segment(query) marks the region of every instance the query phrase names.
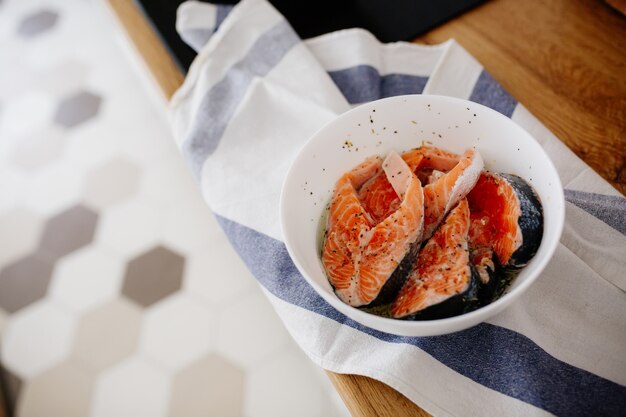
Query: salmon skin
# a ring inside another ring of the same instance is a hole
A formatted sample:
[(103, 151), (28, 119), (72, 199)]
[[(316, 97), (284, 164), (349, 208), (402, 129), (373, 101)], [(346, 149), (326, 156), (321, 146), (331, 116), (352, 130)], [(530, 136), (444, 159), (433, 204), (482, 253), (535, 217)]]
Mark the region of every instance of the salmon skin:
[[(322, 263), (336, 294), (343, 302), (356, 307), (390, 302), (394, 297), (406, 278), (412, 259), (416, 256), (423, 226), (423, 189), (418, 178), (402, 158), (396, 152), (391, 152), (383, 162), (379, 157), (370, 158), (342, 176), (337, 182), (330, 204), (322, 253)], [(384, 175), (392, 190), (399, 200), (396, 208), (382, 219), (369, 213), (360, 201), (359, 192), (364, 185), (379, 175)]]
[(484, 165), (480, 153), (472, 148), (460, 155), (434, 148), (424, 146), (399, 154), (392, 152), (384, 160), (379, 157), (370, 158), (342, 176), (337, 183), (329, 207), (322, 249), (322, 264), (336, 294), (343, 302), (370, 312), (399, 319), (421, 320), (445, 318), (475, 310), (493, 301), (502, 294), (519, 269), (527, 264), (537, 251), (543, 235), (543, 215), (541, 203), (531, 186), (518, 176), (483, 171)]
[(470, 238), (470, 245), (474, 252), (483, 254), (478, 261), (483, 261), (489, 250), (493, 251), (500, 264), (507, 267), (519, 268), (525, 266), (537, 251), (543, 237), (543, 213), (541, 204), (533, 189), (520, 177), (513, 175), (488, 172), (483, 172), (476, 185), (468, 195), (468, 200), (471, 213)]
[(477, 308), (477, 275), (471, 263), (468, 245), (468, 236), (470, 224), (470, 212), (468, 203), (466, 199), (462, 199), (455, 208), (450, 211), (445, 220), (421, 250), (413, 269), (408, 278), (391, 307), (391, 314), (393, 318), (412, 319), (417, 320), (448, 317), (460, 314)]
[(503, 292), (508, 283), (505, 278), (509, 270), (522, 268), (535, 255), (541, 242), (543, 234), (543, 213), (541, 204), (533, 189), (521, 178), (514, 175), (489, 172), (483, 172), (476, 185), (467, 196), (471, 214), (469, 238), (472, 262), (480, 278), (479, 295), (482, 305), (490, 302)]
[(471, 239), (472, 227), (470, 222), (470, 239), (469, 243), (470, 251), (470, 260), (478, 276), (478, 299), (481, 306), (490, 303), (496, 298), (498, 294), (502, 293), (507, 280), (502, 279), (506, 272), (491, 247), (487, 246), (473, 246)]

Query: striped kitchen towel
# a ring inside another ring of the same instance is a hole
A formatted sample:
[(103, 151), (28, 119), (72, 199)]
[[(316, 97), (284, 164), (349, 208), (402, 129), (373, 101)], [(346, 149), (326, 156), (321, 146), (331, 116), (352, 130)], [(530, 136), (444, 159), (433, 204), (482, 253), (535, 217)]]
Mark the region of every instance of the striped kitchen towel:
[[(187, 163), (199, 181), (204, 197), (237, 251), (259, 281), (292, 336), (315, 363), (334, 372), (367, 375), (392, 386), (431, 413), (440, 416), (626, 415), (626, 200), (578, 158), (491, 77), (472, 56), (452, 40), (436, 46), (419, 46), (405, 43), (381, 44), (368, 32), (354, 28), (302, 41), (278, 12), (266, 0), (244, 0), (233, 8), (190, 2), (181, 5), (178, 18), (179, 33), (199, 52), (185, 81), (171, 102), (172, 122), (176, 140)], [(379, 98), (410, 93), (439, 94), (474, 100), (507, 115), (533, 135), (552, 158), (566, 188), (566, 221), (561, 243), (541, 278), (512, 306), (488, 322), (462, 332), (436, 337), (397, 337), (367, 328), (340, 314), (319, 297), (296, 270), (282, 242), (278, 213), (279, 195), (285, 174), (298, 150), (318, 128), (355, 105)]]

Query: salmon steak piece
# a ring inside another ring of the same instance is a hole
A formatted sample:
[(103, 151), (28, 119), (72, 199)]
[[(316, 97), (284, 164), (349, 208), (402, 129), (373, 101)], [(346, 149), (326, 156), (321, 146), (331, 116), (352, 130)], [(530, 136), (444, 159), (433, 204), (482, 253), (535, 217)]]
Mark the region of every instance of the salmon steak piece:
[[(322, 249), (322, 263), (330, 282), (339, 298), (344, 302), (355, 307), (381, 304), (392, 300), (402, 285), (417, 254), (423, 226), (423, 189), (418, 178), (397, 152), (391, 152), (384, 161), (379, 157), (370, 158), (342, 176), (337, 182), (332, 196), (326, 223), (325, 237)], [(369, 196), (361, 190), (382, 174), (399, 202), (385, 217), (370, 214), (361, 201), (362, 196)]]
[(453, 169), (460, 161), (460, 155), (440, 149), (426, 146), (422, 146), (402, 153), (403, 158), (416, 174), (424, 186), (432, 182), (439, 177)]
[[(398, 209), (401, 200), (391, 185), (384, 172), (380, 172), (369, 180), (359, 191), (359, 197), (366, 210), (372, 217), (375, 222), (379, 222)], [(428, 183), (424, 181), (435, 172), (435, 175), (442, 174), (449, 171), (457, 165), (460, 159), (459, 155), (446, 151), (430, 147), (423, 146), (404, 152), (401, 156), (412, 171), (416, 173), (423, 185)]]
[(406, 282), (391, 306), (391, 314), (393, 318), (418, 319), (444, 318), (463, 313), (477, 307), (477, 277), (470, 261), (468, 245), (468, 235), (470, 224), (470, 212), (468, 203), (466, 199), (462, 199), (456, 207), (452, 209), (441, 225), (423, 247)]
[(470, 192), (476, 183), (484, 166), (482, 158), (478, 151), (471, 149), (465, 152), (455, 166), (448, 172), (437, 177), (434, 182), (430, 183), (424, 187), (424, 225), (423, 240), (430, 238), (448, 212), (462, 199)]
[(467, 196), (471, 214), (470, 235), (470, 245), (474, 251), (480, 250), (484, 254), (476, 261), (481, 261), (487, 256), (484, 248), (491, 249), (497, 258), (498, 262), (504, 266), (519, 268), (525, 266), (537, 251), (543, 237), (543, 214), (541, 204), (533, 189), (521, 178), (514, 175), (489, 172), (483, 172), (472, 191)]
[[(474, 186), (483, 168), (484, 164), (480, 153), (475, 150), (468, 150), (461, 156), (432, 147), (420, 147), (403, 153), (402, 157), (412, 171), (416, 173), (424, 186), (424, 233), (421, 240), (429, 238), (450, 209), (456, 205)], [(387, 216), (397, 208), (400, 202), (385, 175), (377, 174), (360, 189), (359, 196), (366, 210), (372, 217), (373, 221), (379, 221)]]

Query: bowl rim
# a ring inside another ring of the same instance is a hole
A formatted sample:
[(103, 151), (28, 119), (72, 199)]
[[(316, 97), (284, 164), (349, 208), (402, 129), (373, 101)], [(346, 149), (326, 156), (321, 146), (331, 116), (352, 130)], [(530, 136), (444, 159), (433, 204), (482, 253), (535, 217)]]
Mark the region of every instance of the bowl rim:
[[(565, 211), (565, 201), (563, 189), (559, 174), (554, 164), (537, 139), (521, 126), (508, 117), (484, 105), (472, 101), (449, 96), (425, 94), (408, 94), (380, 99), (358, 105), (332, 119), (310, 136), (298, 152), (291, 164), (282, 185), (279, 204), (279, 214), (282, 237), (289, 255), (300, 273), (320, 296), (339, 312), (369, 328), (388, 328), (387, 333), (409, 334), (418, 329), (428, 332), (442, 327), (455, 328), (458, 330), (438, 332), (436, 334), (449, 333), (468, 328), (489, 318), (509, 305), (526, 291), (539, 277), (553, 256), (558, 246), (564, 225)], [(407, 99), (414, 100), (423, 98), (458, 104), (478, 106), (483, 110), (512, 124), (513, 129), (518, 129), (538, 145), (548, 162), (547, 169), (553, 171), (555, 189), (559, 190), (556, 203), (557, 215), (554, 219), (556, 230), (553, 238), (548, 242), (544, 233), (540, 247), (545, 244), (549, 245), (543, 258), (537, 260), (534, 273), (519, 285), (496, 300), (476, 310), (451, 317), (431, 320), (406, 320), (383, 317), (366, 312), (342, 302), (334, 293), (330, 293), (311, 278), (292, 249), (293, 244), (287, 232), (290, 228), (286, 213), (286, 200), (290, 182), (295, 180), (293, 173), (301, 156), (306, 153), (320, 135), (333, 128), (339, 121), (355, 113), (362, 112), (363, 108), (382, 103), (397, 101), (406, 103)], [(395, 327), (404, 330), (400, 333), (391, 329)], [(374, 327), (366, 323), (374, 321), (378, 325)]]

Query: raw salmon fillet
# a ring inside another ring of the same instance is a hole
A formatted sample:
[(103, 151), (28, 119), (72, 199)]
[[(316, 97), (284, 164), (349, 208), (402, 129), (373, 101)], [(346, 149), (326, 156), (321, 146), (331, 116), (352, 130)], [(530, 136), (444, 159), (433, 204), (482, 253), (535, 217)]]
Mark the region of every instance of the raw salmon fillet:
[[(476, 183), (484, 166), (482, 158), (479, 152), (475, 150), (468, 150), (461, 156), (435, 148), (427, 147), (421, 147), (403, 153), (402, 157), (413, 172), (421, 178), (424, 185), (424, 232), (421, 240), (429, 238), (450, 209), (456, 205), (460, 199), (464, 198)], [(360, 190), (359, 195), (365, 209), (375, 222), (380, 221), (396, 210), (400, 202), (385, 175), (379, 174), (372, 177)]]
[(467, 200), (463, 198), (449, 214), (443, 223), (423, 247), (417, 259), (415, 266), (391, 307), (391, 313), (394, 318), (410, 318), (438, 307), (437, 316), (443, 317), (460, 313), (470, 306), (475, 296), (476, 284), (469, 257), (468, 244), (468, 235), (470, 220), (470, 214)]
[[(391, 152), (384, 161), (377, 157), (369, 159), (342, 176), (338, 181), (332, 197), (327, 220), (326, 234), (322, 251), (322, 262), (329, 279), (338, 297), (347, 304), (354, 306), (365, 306), (376, 300), (383, 288), (422, 235), (423, 217), (423, 189), (419, 180), (412, 170), (397, 153)], [(399, 202), (396, 207), (383, 218), (371, 215), (364, 207), (359, 197), (361, 188), (378, 175), (383, 175)]]
[[(383, 171), (372, 177), (359, 191), (359, 197), (365, 209), (371, 216), (374, 222), (379, 222), (395, 211), (396, 211), (400, 204), (400, 200)], [(456, 154), (435, 148), (424, 146), (404, 152), (401, 156), (412, 171), (415, 172), (419, 179), (425, 184), (424, 178), (429, 177), (433, 171), (444, 173), (451, 170), (460, 161), (460, 156)]]
[(483, 172), (472, 190), (467, 196), (471, 212), (470, 237), (470, 245), (472, 249), (474, 261), (483, 282), (488, 281), (487, 265), (493, 270), (493, 263), (486, 260), (495, 254), (499, 263), (504, 266), (520, 267), (525, 265), (537, 251), (543, 235), (543, 216), (541, 204), (533, 189), (521, 178), (514, 175), (489, 172)]
[(462, 199), (470, 192), (476, 183), (484, 166), (482, 158), (478, 151), (472, 149), (465, 152), (458, 163), (448, 172), (438, 177), (434, 182), (429, 184), (424, 187), (424, 227), (423, 240), (428, 239), (435, 231), (447, 213)]

